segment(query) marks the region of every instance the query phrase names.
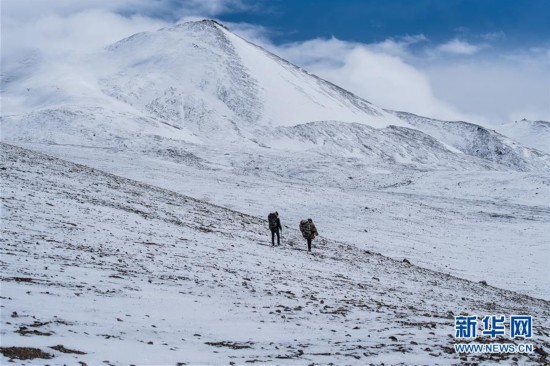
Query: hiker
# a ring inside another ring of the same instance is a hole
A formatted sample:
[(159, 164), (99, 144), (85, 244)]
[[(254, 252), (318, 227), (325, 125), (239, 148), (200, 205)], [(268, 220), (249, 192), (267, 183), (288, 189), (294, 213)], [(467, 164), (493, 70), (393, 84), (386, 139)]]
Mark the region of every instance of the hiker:
[(299, 228), (302, 233), (303, 237), (307, 240), (308, 248), (308, 252), (311, 252), (311, 245), (312, 241), (315, 237), (319, 235), (319, 234), (311, 218), (310, 218), (306, 220), (301, 220)]
[(276, 234), (277, 236), (277, 245), (280, 245), (280, 231), (282, 234), (282, 228), (279, 217), (278, 216), (278, 212), (276, 211), (274, 212), (273, 212), (268, 215), (268, 219), (269, 227), (271, 231), (272, 241), (272, 246), (276, 245), (275, 244), (274, 239)]

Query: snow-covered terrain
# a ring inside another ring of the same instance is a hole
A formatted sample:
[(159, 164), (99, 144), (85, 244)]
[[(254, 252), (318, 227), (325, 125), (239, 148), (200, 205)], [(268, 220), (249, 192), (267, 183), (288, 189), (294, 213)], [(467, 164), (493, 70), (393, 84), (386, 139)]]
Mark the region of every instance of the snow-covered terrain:
[(138, 156), (134, 152), (60, 145), (26, 145), (59, 156), (69, 156), (80, 163), (198, 198), (261, 217), (271, 210), (277, 209), (282, 215), (283, 222), (294, 226), (306, 216), (314, 217), (323, 235), (352, 243), (363, 249), (372, 249), (397, 259), (406, 258), (425, 267), (476, 281), (486, 280), (493, 285), (550, 300), (550, 279), (545, 269), (550, 260), (548, 223), (550, 219), (550, 178), (535, 172), (448, 170), (408, 170), (390, 165), (375, 165), (354, 156), (321, 155), (311, 151), (286, 153), (269, 148), (249, 147), (244, 152), (241, 146), (206, 147), (202, 145), (166, 145), (164, 141), (158, 141)]
[(519, 364), (539, 364), (546, 361), (544, 350), (550, 346), (550, 303), (428, 270), (327, 238), (316, 239), (313, 253), (308, 253), (297, 229), (284, 226), (284, 245), (273, 247), (267, 244), (264, 219), (240, 213), (169, 191), (4, 144), (1, 163), (2, 189), (2, 345), (38, 348), (52, 360), (36, 359), (26, 363), (145, 364), (218, 364), (254, 362), (284, 364), (309, 363), (361, 364), (370, 363), (443, 364), (508, 359), (508, 356), (459, 355), (452, 350), (455, 314), (532, 314), (535, 320), (533, 340), (537, 353), (513, 355)]
[[(546, 153), (526, 147), (496, 132), (471, 123), (441, 121), (418, 116), (408, 113), (398, 112), (397, 115), (422, 131), (427, 133), (462, 153), (466, 155), (477, 157), (504, 165), (520, 171), (529, 171), (533, 170), (545, 172), (550, 162), (550, 156)], [(539, 130), (530, 132), (528, 136), (536, 136), (540, 138), (545, 135), (550, 136), (547, 131), (548, 127), (543, 123), (539, 123)], [(542, 143), (534, 145), (542, 148)], [(541, 151), (548, 152), (547, 148)]]
[[(16, 70), (2, 70), (2, 142), (46, 153), (61, 161), (3, 144), (2, 217), (2, 344), (39, 346), (56, 356), (54, 364), (73, 361), (123, 363), (226, 363), (231, 356), (237, 364), (254, 360), (287, 363), (303, 362), (448, 364), (465, 361), (448, 352), (453, 319), (450, 313), (532, 313), (538, 328), (534, 341), (548, 353), (548, 301), (550, 297), (550, 156), (544, 146), (545, 122), (532, 123), (518, 141), (473, 123), (441, 121), (401, 112), (387, 111), (311, 74), (242, 39), (214, 21), (200, 21), (135, 35), (111, 45), (101, 53), (70, 59), (55, 72), (43, 73), (38, 56)], [(299, 220), (312, 216), (322, 236), (312, 256), (303, 251), (304, 244), (295, 231)], [(285, 226), (283, 246), (269, 248), (265, 216), (277, 209)], [(32, 332), (34, 320), (54, 335), (23, 337), (12, 332), (21, 326)], [(46, 348), (58, 344), (87, 352), (91, 356), (68, 356)], [(528, 360), (542, 362), (539, 354), (532, 354)], [(223, 342), (220, 348), (204, 342)]]
[(525, 119), (520, 120), (507, 123), (497, 126), (498, 130), (506, 135), (512, 136), (519, 142), (528, 147), (534, 148), (544, 152), (550, 155), (550, 122), (538, 120), (539, 121), (532, 121)]

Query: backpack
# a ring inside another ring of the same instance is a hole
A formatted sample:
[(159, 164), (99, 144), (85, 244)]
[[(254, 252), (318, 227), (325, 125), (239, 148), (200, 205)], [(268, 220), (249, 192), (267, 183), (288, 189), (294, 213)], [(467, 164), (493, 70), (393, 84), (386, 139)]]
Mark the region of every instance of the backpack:
[(302, 234), (304, 238), (308, 239), (311, 235), (311, 231), (310, 227), (309, 222), (308, 220), (301, 220), (300, 223), (299, 227)]
[(275, 230), (276, 230), (278, 226), (277, 221), (277, 215), (274, 213), (270, 213), (268, 216), (269, 228), (274, 231)]

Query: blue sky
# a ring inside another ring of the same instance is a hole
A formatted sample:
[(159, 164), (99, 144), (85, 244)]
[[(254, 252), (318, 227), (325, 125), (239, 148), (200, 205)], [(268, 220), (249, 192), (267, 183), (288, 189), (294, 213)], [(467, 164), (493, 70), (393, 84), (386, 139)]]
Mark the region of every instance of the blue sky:
[(273, 41), (279, 43), (299, 41), (320, 37), (331, 37), (365, 43), (380, 42), (390, 37), (400, 37), (408, 35), (423, 34), (432, 42), (441, 42), (454, 36), (459, 36), (475, 40), (487, 34), (500, 34), (501, 47), (527, 47), (550, 41), (550, 1), (546, 0), (360, 0), (333, 1), (329, 0), (275, 0), (271, 1), (244, 2), (251, 7), (220, 16), (221, 20), (262, 25), (272, 30)]
[(351, 0), (339, 1), (317, 0), (63, 0), (2, 0), (2, 63), (4, 71), (32, 54), (53, 65), (58, 65), (74, 54), (92, 52), (137, 32), (154, 30), (181, 22), (205, 18), (217, 19), (241, 36), (294, 63), (383, 107), (447, 120), (464, 120), (487, 125), (503, 123), (523, 118), (550, 120), (550, 0)]

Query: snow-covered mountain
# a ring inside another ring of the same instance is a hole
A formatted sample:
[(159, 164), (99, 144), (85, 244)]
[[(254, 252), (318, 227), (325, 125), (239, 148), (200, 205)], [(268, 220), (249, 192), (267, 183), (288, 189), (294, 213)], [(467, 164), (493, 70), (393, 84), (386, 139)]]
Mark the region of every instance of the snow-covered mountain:
[(103, 91), (140, 109), (149, 111), (180, 126), (198, 126), (216, 119), (231, 120), (238, 124), (237, 129), (245, 128), (248, 123), (253, 129), (274, 125), (294, 125), (301, 122), (329, 119), (348, 121), (361, 120), (376, 125), (386, 125), (391, 122), (400, 123), (381, 109), (336, 86), (316, 77), (276, 56), (240, 38), (213, 21), (185, 23), (175, 27), (148, 33), (136, 34), (109, 47), (105, 56), (119, 65), (120, 70), (102, 80)]
[(503, 124), (496, 127), (502, 133), (506, 135), (513, 136), (515, 140), (528, 147), (534, 148), (544, 152), (550, 155), (550, 122), (541, 120), (533, 121), (525, 119), (523, 119)]
[[(79, 62), (85, 64), (87, 71), (61, 77), (56, 74), (50, 76), (32, 75), (23, 80), (4, 75), (9, 82), (3, 87), (7, 96), (24, 94), (27, 99), (23, 107), (23, 111), (64, 108), (76, 105), (80, 107), (100, 106), (116, 112), (130, 112), (149, 117), (151, 134), (160, 122), (208, 140), (214, 137), (224, 138), (249, 133), (256, 129), (328, 119), (344, 121), (362, 121), (378, 126), (401, 123), (398, 118), (336, 86), (318, 78), (238, 37), (214, 21), (202, 21), (186, 23), (154, 32), (140, 33), (111, 45), (101, 54), (89, 56)], [(85, 110), (89, 114), (95, 114), (93, 110)]]
[[(546, 362), (548, 348), (550, 233), (550, 157), (540, 145), (512, 140), (504, 135), (467, 122), (448, 122), (382, 109), (246, 41), (214, 21), (206, 20), (134, 35), (110, 46), (101, 52), (67, 60), (61, 65), (43, 65), (38, 55), (16, 69), (2, 72), (1, 141), (49, 154), (45, 156), (2, 143), (2, 306), (2, 344), (37, 347), (56, 355), (56, 360), (120, 363), (175, 363), (171, 353), (192, 355), (181, 361), (194, 363), (297, 362), (450, 364), (465, 361), (498, 361), (490, 357), (459, 358), (451, 353), (452, 313), (528, 313), (535, 316), (537, 355), (521, 355), (519, 362)], [(313, 217), (321, 234), (313, 256), (305, 256), (296, 227), (300, 219)], [(271, 248), (263, 217), (277, 209), (285, 226), (282, 248)], [(50, 339), (66, 347), (87, 352), (90, 358), (63, 355)], [(355, 337), (356, 326), (367, 332)]]
[[(8, 106), (2, 117), (3, 138), (8, 141), (24, 140), (51, 143), (67, 143), (114, 148), (140, 145), (149, 147), (158, 136), (168, 139), (204, 144), (236, 143), (294, 150), (308, 149), (329, 151), (334, 155), (357, 155), (377, 163), (399, 164), (420, 169), (464, 169), (467, 164), (472, 169), (511, 169), (523, 171), (536, 170), (550, 171), (550, 158), (474, 124), (437, 121), (384, 110), (244, 40), (213, 20), (186, 23), (152, 32), (140, 33), (115, 43), (99, 54), (72, 61), (76, 66), (64, 69), (64, 74), (52, 73), (44, 75), (40, 69), (24, 78), (3, 74), (3, 103)], [(342, 122), (330, 124), (329, 132), (324, 121)]]
[[(418, 116), (408, 113), (394, 112), (401, 118), (408, 122), (416, 128), (429, 134), (443, 143), (469, 156), (473, 156), (500, 164), (521, 171), (537, 170), (545, 171), (550, 161), (550, 157), (545, 150), (540, 151), (526, 147), (515, 141), (503, 135), (475, 124), (460, 121), (454, 122), (442, 121)], [(534, 136), (548, 134), (543, 123), (540, 123), (540, 131), (532, 131), (527, 135)], [(536, 147), (543, 147), (537, 143)]]

